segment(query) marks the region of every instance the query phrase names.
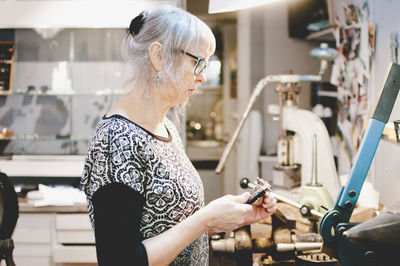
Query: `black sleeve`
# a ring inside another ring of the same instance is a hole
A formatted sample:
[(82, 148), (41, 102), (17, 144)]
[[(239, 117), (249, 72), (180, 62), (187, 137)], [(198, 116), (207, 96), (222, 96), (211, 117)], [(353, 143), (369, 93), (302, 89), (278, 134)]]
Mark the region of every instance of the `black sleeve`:
[(121, 266), (128, 265), (148, 265), (147, 253), (143, 244), (141, 243), (142, 237), (139, 229), (144, 200), (142, 195), (128, 186), (120, 183), (113, 183), (100, 188), (96, 191), (92, 198), (94, 213), (94, 223), (97, 257), (99, 266), (112, 266), (117, 265)]

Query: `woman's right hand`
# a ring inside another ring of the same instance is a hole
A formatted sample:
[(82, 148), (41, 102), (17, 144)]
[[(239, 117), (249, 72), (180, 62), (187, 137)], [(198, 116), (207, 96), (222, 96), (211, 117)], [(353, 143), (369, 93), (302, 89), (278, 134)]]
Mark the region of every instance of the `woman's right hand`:
[(249, 204), (245, 204), (251, 195), (247, 192), (236, 196), (231, 195), (227, 195), (212, 201), (207, 205), (200, 210), (199, 210), (206, 218), (206, 225), (207, 231), (215, 233), (225, 232), (229, 232), (234, 230), (241, 226), (245, 221), (246, 217), (252, 214), (254, 207)]

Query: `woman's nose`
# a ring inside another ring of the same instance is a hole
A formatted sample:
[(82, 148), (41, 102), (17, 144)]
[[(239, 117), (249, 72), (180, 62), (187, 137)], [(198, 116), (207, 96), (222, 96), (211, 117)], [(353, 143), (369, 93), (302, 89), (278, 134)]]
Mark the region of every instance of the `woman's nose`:
[(205, 71), (203, 71), (198, 75), (197, 76), (197, 80), (201, 81), (200, 82), (200, 83), (204, 83), (207, 79), (206, 78)]

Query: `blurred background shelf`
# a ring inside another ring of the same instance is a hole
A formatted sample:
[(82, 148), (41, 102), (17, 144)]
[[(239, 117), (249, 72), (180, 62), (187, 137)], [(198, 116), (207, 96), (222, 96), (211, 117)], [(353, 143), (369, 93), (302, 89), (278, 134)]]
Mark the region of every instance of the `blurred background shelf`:
[(385, 142), (393, 144), (398, 145), (400, 146), (400, 142), (398, 142), (394, 139), (387, 137), (389, 136), (383, 135), (382, 134), (381, 140), (385, 141)]
[(308, 40), (322, 41), (331, 42), (335, 41), (334, 34), (335, 29), (331, 27), (331, 28), (326, 29), (319, 31), (310, 33), (306, 38)]
[(38, 91), (30, 92), (19, 90), (15, 90), (17, 91), (10, 91), (12, 92), (4, 91), (0, 91), (0, 96), (11, 96), (15, 95), (34, 96), (97, 96), (118, 95), (123, 95), (127, 92), (121, 90), (115, 91), (106, 90), (90, 92), (85, 92), (67, 91), (63, 91), (59, 92), (55, 91), (50, 91), (44, 92)]
[(0, 141), (34, 141), (32, 140), (39, 141), (89, 141), (90, 139), (91, 138), (83, 136), (81, 137), (75, 137), (65, 136), (67, 137), (61, 136), (48, 136), (28, 135), (17, 135), (9, 137), (1, 138), (0, 137)]

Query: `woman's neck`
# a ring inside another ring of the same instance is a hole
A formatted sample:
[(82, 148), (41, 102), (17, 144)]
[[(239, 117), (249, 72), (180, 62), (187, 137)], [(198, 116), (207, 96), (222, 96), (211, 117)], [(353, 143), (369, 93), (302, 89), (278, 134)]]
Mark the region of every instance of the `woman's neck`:
[(134, 87), (131, 91), (122, 97), (110, 110), (107, 114), (107, 116), (118, 114), (123, 116), (129, 119), (152, 133), (156, 135), (164, 137), (168, 137), (168, 133), (163, 123), (166, 113), (170, 107), (167, 103), (163, 102), (160, 97), (155, 96), (146, 97), (142, 90), (140, 93), (139, 90)]

